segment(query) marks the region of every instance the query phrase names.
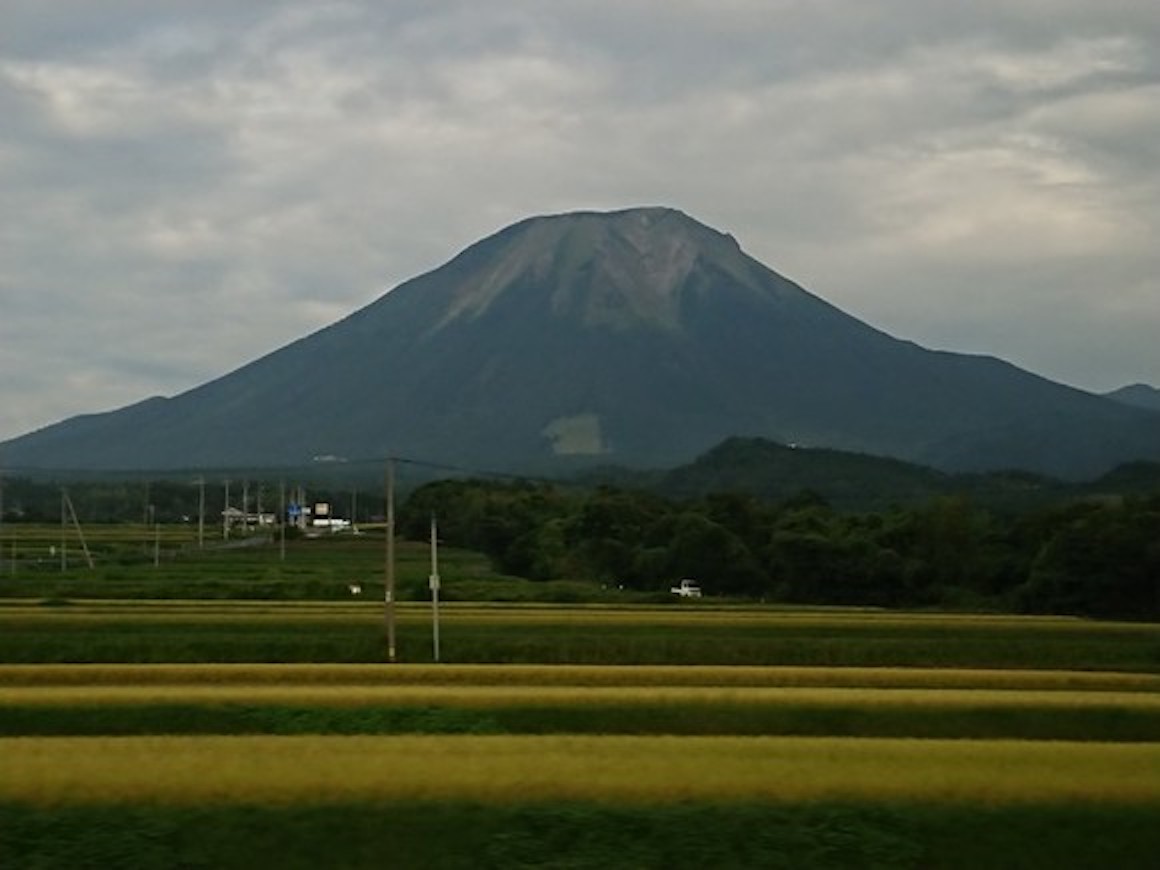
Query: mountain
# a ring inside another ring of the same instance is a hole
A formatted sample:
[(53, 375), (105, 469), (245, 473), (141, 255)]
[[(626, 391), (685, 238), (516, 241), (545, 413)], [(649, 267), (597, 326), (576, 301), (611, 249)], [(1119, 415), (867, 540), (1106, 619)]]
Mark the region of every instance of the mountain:
[(933, 351), (892, 337), (847, 315), (746, 255), (734, 239), (669, 208), (641, 208), (607, 213), (585, 212), (530, 218), (481, 240), (441, 267), (402, 284), (347, 318), (174, 399), (154, 398), (122, 410), (68, 420), (4, 444), (5, 463), (29, 467), (154, 469), (298, 464), (316, 456), (381, 457), (390, 454), (458, 465), (541, 472), (599, 463), (659, 467), (687, 461), (730, 436), (759, 436), (787, 443), (885, 455), (954, 470), (1016, 467), (1057, 475), (1091, 477), (1127, 459), (1160, 457), (1160, 415), (1047, 381), (994, 358)]
[(612, 468), (595, 469), (575, 478), (580, 484), (650, 491), (669, 498), (696, 499), (719, 493), (745, 493), (773, 503), (817, 496), (836, 509), (854, 511), (879, 511), (926, 504), (937, 498), (968, 498), (973, 505), (1008, 513), (1075, 499), (1155, 492), (1160, 475), (1160, 465), (1140, 462), (1120, 466), (1101, 479), (1072, 484), (1027, 472), (948, 473), (900, 460), (826, 448), (791, 447), (760, 438), (729, 438), (687, 464), (665, 470), (646, 471)]
[(677, 498), (695, 498), (718, 492), (744, 492), (772, 501), (783, 501), (807, 492), (814, 493), (836, 507), (851, 509), (884, 509), (896, 504), (924, 503), (938, 496), (955, 492), (956, 477), (900, 460), (823, 448), (796, 448), (757, 438), (730, 438), (688, 464), (669, 470), (649, 487), (662, 494)]
[(1065, 481), (1028, 472), (948, 473), (900, 460), (823, 448), (795, 448), (758, 438), (731, 438), (685, 465), (662, 471), (646, 472), (608, 467), (578, 477), (581, 483), (651, 491), (670, 498), (695, 499), (718, 493), (746, 493), (774, 503), (816, 495), (838, 510), (876, 511), (927, 504), (937, 498), (966, 498), (976, 506), (1007, 514), (1078, 501), (1106, 504), (1130, 496), (1148, 496), (1160, 493), (1160, 463), (1138, 461), (1122, 464), (1094, 480)]
[(1151, 410), (1160, 411), (1160, 390), (1145, 384), (1133, 384), (1105, 394), (1105, 397), (1127, 405)]

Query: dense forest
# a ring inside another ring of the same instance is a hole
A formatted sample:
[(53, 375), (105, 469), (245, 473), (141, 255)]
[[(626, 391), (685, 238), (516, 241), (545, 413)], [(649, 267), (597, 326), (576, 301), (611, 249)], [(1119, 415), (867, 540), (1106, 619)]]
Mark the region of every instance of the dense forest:
[(503, 572), (535, 579), (585, 578), (638, 590), (666, 588), (676, 578), (694, 577), (709, 594), (789, 603), (972, 608), (1146, 619), (1160, 618), (1160, 495), (1073, 502), (1006, 516), (976, 506), (965, 497), (939, 497), (923, 505), (865, 513), (838, 512), (819, 496), (807, 492), (775, 504), (741, 493), (721, 493), (677, 501), (649, 493), (605, 487), (579, 493), (552, 485), (445, 480), (415, 490), (400, 513), (400, 532), (421, 539), (431, 513), (438, 512), (440, 535), (448, 543), (485, 552)]
[[(663, 594), (679, 578), (695, 578), (707, 595), (789, 603), (973, 609), (1160, 620), (1160, 489), (1138, 486), (1142, 472), (1125, 469), (1095, 490), (1040, 491), (1036, 500), (1013, 507), (1008, 496), (997, 502), (968, 491), (935, 494), (885, 507), (854, 509), (808, 488), (781, 499), (734, 489), (681, 497), (657, 488), (473, 479), (443, 480), (407, 488), (398, 513), (400, 534), (420, 541), (427, 535), (430, 514), (437, 513), (443, 542), (484, 552), (501, 572), (535, 580), (574, 579)], [(81, 522), (197, 522), (200, 490), (190, 482), (88, 481), (70, 486)], [(55, 483), (8, 478), (4, 480), (4, 524), (60, 521), (62, 489)], [(337, 514), (365, 521), (383, 516), (382, 485), (358, 498), (352, 489), (314, 487), (310, 499), (333, 502)], [(230, 502), (277, 511), (283, 497), (279, 483), (234, 484)], [(220, 482), (205, 489), (205, 516), (210, 524), (220, 517), (226, 494)]]

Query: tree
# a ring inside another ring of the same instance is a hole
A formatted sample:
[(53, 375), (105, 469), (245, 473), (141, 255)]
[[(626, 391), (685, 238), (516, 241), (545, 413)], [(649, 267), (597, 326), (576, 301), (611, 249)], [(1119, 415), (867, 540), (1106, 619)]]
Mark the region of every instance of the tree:
[(1155, 503), (1130, 500), (1122, 505), (1110, 506), (1075, 517), (1056, 532), (1035, 561), (1028, 582), (1021, 591), (1020, 602), (1024, 608), (1036, 612), (1062, 612), (1102, 617), (1148, 619), (1160, 619), (1160, 511)]

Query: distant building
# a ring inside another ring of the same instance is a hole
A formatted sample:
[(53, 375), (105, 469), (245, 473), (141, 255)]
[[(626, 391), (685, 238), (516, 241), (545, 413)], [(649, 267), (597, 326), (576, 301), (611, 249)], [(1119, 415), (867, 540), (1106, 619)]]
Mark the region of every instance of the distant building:
[(222, 512), (223, 522), (230, 528), (244, 528), (248, 529), (267, 528), (275, 526), (277, 521), (277, 515), (272, 512), (246, 512), (234, 507), (228, 507)]

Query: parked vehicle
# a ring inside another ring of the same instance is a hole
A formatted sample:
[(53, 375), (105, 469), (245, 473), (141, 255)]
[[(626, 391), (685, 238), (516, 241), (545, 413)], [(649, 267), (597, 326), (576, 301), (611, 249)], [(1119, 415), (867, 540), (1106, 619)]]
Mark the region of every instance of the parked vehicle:
[(702, 592), (700, 587), (695, 580), (686, 578), (681, 580), (677, 586), (671, 587), (670, 592), (681, 597), (694, 598), (698, 598), (702, 596)]

